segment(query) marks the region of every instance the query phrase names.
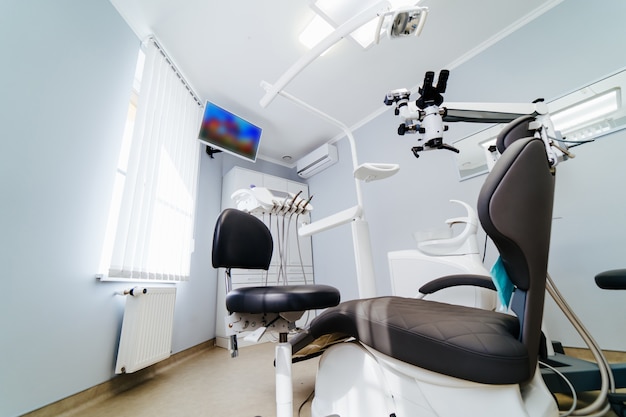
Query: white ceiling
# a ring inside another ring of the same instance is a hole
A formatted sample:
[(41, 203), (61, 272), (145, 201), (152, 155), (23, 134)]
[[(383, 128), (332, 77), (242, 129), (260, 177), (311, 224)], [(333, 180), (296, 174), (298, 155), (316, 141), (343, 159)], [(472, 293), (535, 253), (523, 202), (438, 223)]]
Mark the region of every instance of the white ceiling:
[[(325, 142), (341, 137), (341, 130), (279, 96), (265, 109), (258, 104), (265, 91), (259, 86), (262, 80), (273, 83), (308, 50), (297, 41), (299, 34), (314, 16), (307, 0), (110, 0), (141, 40), (154, 34), (200, 98), (214, 103), (260, 126), (264, 130), (258, 157), (292, 167), (296, 160)], [(428, 19), (420, 37), (384, 41), (366, 51), (350, 40), (343, 40), (327, 53), (313, 62), (286, 87), (286, 91), (351, 127), (356, 127), (383, 111), (393, 111), (383, 105), (383, 98), (388, 91), (399, 88), (416, 89), (421, 83), (425, 72), (453, 68), (562, 1), (558, 0), (423, 0), (420, 5), (429, 7)]]

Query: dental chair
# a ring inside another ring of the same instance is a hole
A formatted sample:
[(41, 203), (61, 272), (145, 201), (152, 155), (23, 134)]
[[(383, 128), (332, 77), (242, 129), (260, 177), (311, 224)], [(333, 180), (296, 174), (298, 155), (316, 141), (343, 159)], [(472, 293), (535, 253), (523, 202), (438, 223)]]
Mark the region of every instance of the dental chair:
[(212, 255), (213, 268), (225, 268), (227, 292), (225, 302), (229, 312), (227, 328), (230, 334), (231, 353), (233, 357), (237, 356), (237, 334), (250, 333), (252, 341), (258, 341), (267, 330), (280, 333), (275, 353), (277, 417), (291, 417), (293, 413), (291, 366), (292, 360), (292, 348), (288, 340), (288, 333), (294, 329), (296, 321), (308, 310), (321, 309), (337, 305), (341, 299), (338, 290), (327, 285), (292, 285), (232, 288), (231, 275), (231, 268), (269, 270), (273, 248), (272, 236), (266, 225), (260, 220), (252, 215), (236, 209), (226, 209), (219, 215), (214, 232)]
[(543, 141), (526, 137), (510, 144), (488, 176), (479, 194), (477, 210), (483, 228), (497, 247), (505, 271), (515, 288), (511, 304), (512, 314), (419, 299), (388, 296), (348, 301), (327, 309), (312, 321), (307, 331), (292, 340), (294, 352), (330, 334), (344, 335), (348, 341), (330, 346), (320, 358), (311, 415), (315, 417), (330, 416), (386, 416), (403, 417), (424, 416), (537, 417), (558, 416), (558, 409), (538, 370), (538, 362), (553, 205), (554, 173), (548, 162)]

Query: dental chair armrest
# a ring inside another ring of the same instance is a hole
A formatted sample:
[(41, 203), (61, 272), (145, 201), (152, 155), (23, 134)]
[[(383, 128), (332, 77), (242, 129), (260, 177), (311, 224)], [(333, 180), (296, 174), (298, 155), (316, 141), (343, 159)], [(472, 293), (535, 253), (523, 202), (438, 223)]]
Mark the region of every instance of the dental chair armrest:
[(456, 286), (473, 286), (480, 287), (496, 291), (496, 288), (490, 276), (471, 274), (457, 274), (453, 275), (450, 275), (438, 278), (423, 285), (419, 290), (420, 293), (424, 295), (431, 294), (443, 289)]
[(598, 287), (603, 289), (614, 290), (622, 290), (626, 289), (626, 269), (614, 269), (616, 270), (611, 270), (600, 273), (595, 276), (595, 281)]

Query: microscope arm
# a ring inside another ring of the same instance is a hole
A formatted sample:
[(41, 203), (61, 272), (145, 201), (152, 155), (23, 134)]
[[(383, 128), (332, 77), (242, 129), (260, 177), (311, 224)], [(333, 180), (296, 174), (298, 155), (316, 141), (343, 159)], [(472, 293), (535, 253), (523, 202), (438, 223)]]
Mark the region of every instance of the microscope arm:
[(548, 109), (546, 103), (542, 101), (532, 103), (458, 103), (452, 102), (446, 103), (442, 106), (444, 110), (442, 118), (444, 122), (464, 122), (487, 123), (507, 123), (525, 115), (536, 116), (548, 114)]
[(402, 106), (398, 107), (398, 114), (406, 121), (423, 121), (426, 115), (431, 114), (440, 116), (441, 122), (459, 122), (482, 123), (507, 123), (512, 121), (519, 117), (526, 115), (534, 116), (547, 115), (548, 113), (547, 105), (542, 100), (534, 103), (501, 103), (451, 102), (443, 103), (439, 106), (435, 105), (429, 106), (430, 110), (427, 114), (418, 108), (414, 103), (409, 102)]
[(560, 139), (560, 133), (555, 131), (548, 110), (547, 105), (541, 98), (532, 103), (462, 103), (444, 102), (443, 94), (446, 90), (449, 74), (449, 70), (441, 70), (436, 86), (434, 82), (434, 72), (430, 71), (425, 74), (423, 85), (418, 90), (420, 97), (414, 101), (410, 101), (411, 92), (406, 89), (399, 89), (393, 90), (386, 94), (384, 101), (386, 105), (395, 107), (394, 113), (404, 119), (398, 129), (398, 134), (416, 133), (418, 137), (418, 145), (410, 149), (417, 158), (422, 150), (445, 149), (459, 153), (458, 149), (444, 142), (443, 136), (448, 127), (443, 122), (504, 123), (511, 122), (522, 116), (531, 116), (535, 119), (529, 123), (529, 130), (536, 131), (535, 136), (541, 138), (545, 145), (550, 165), (554, 166), (561, 160), (573, 157), (565, 148), (556, 144), (554, 139)]
[(397, 107), (397, 113), (405, 122), (401, 124), (398, 133), (419, 133), (418, 143), (423, 144), (412, 149), (417, 158), (417, 152), (430, 149), (448, 149), (457, 152), (459, 151), (443, 142), (443, 134), (447, 129), (443, 122), (496, 123), (507, 123), (526, 115), (532, 116), (536, 119), (530, 123), (529, 129), (537, 131), (544, 142), (551, 165), (555, 165), (566, 156), (570, 158), (574, 157), (567, 150), (555, 144), (552, 139), (560, 137), (560, 133), (556, 132), (549, 115), (546, 103), (539, 101), (532, 103), (444, 103), (440, 106), (432, 104), (422, 110), (414, 103), (406, 101), (401, 105)]

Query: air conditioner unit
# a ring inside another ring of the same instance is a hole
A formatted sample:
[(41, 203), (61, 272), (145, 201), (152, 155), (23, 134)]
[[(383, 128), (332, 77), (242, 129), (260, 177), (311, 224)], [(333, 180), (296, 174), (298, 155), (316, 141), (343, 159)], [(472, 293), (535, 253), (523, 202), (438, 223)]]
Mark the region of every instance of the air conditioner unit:
[(329, 144), (325, 144), (297, 161), (296, 169), (299, 176), (303, 178), (308, 178), (329, 167), (338, 161), (338, 155), (336, 146)]

